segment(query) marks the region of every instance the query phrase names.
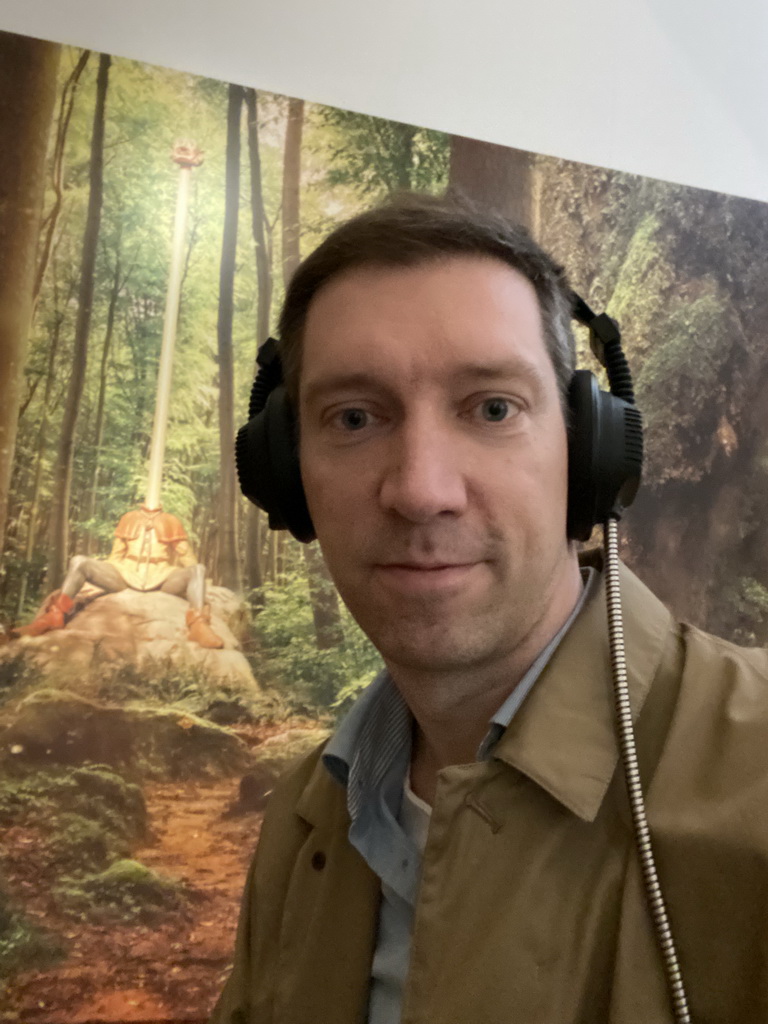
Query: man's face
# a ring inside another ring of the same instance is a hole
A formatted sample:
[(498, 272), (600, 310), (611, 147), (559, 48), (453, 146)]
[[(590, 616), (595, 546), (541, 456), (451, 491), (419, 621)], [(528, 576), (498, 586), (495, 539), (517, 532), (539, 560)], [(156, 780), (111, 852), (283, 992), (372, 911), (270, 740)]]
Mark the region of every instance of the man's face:
[(301, 469), (309, 507), (329, 569), (347, 606), (390, 665), (437, 672), (479, 668), (503, 661), (555, 614), (553, 633), (570, 609), (556, 610), (567, 581), (573, 580), (575, 555), (566, 539), (567, 465), (566, 430), (554, 370), (544, 344), (537, 296), (529, 280), (508, 266), (488, 257), (454, 257), (409, 268), (361, 267), (330, 281), (311, 302), (305, 330), (299, 399)]

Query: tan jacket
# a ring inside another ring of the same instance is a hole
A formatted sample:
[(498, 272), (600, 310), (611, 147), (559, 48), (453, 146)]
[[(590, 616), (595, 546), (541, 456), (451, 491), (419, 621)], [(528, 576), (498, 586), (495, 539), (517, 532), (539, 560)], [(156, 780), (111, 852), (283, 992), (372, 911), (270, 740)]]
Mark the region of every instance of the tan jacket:
[[(415, 1024), (665, 1024), (673, 1019), (638, 869), (615, 734), (602, 585), (581, 613), (488, 761), (441, 771), (424, 861), (402, 1023)], [(743, 650), (674, 622), (665, 608), (627, 569), (622, 573), (630, 681), (650, 824), (695, 1024), (768, 1021), (768, 656), (764, 650)], [(348, 843), (345, 791), (330, 778), (315, 754), (283, 781), (270, 803), (245, 892), (233, 973), (212, 1019), (218, 1024), (357, 1024), (364, 1021), (378, 899), (378, 880)]]
[(188, 567), (196, 564), (197, 560), (182, 524), (174, 515), (157, 510), (146, 511), (143, 507), (131, 511), (122, 516), (115, 530), (113, 546), (107, 561), (116, 567), (127, 584), (133, 589), (147, 591), (159, 588), (175, 569)]

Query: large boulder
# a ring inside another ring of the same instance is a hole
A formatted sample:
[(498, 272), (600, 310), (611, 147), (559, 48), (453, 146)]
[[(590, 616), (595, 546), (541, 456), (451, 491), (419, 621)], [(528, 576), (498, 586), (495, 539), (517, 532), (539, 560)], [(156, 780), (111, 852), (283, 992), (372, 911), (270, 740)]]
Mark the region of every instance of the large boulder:
[(29, 763), (79, 765), (89, 763), (103, 764), (139, 775), (173, 778), (213, 777), (238, 773), (250, 766), (251, 760), (247, 747), (234, 733), (213, 723), (179, 710), (151, 708), (143, 706), (110, 706), (70, 692), (45, 689), (33, 693), (20, 702), (4, 729), (0, 729), (0, 757), (9, 757)]
[(128, 668), (135, 670), (135, 675), (156, 676), (171, 667), (177, 676), (190, 675), (199, 688), (208, 689), (211, 700), (220, 699), (222, 689), (231, 697), (242, 699), (246, 703), (258, 700), (262, 692), (243, 653), (239, 649), (235, 631), (242, 628), (242, 604), (230, 590), (210, 586), (207, 595), (212, 611), (212, 627), (225, 643), (221, 650), (204, 649), (187, 638), (186, 615), (189, 605), (184, 599), (157, 591), (144, 592), (128, 589), (111, 595), (86, 587), (77, 598), (75, 611), (64, 628), (35, 637), (21, 637), (0, 648), (0, 669), (23, 654), (24, 660), (43, 682), (91, 697), (103, 695), (104, 681)]
[(330, 730), (318, 727), (304, 728), (297, 727), (285, 730), (266, 739), (251, 752), (252, 765), (240, 781), (238, 797), (227, 813), (229, 815), (261, 810), (277, 779), (289, 768), (301, 758), (308, 755), (329, 738)]

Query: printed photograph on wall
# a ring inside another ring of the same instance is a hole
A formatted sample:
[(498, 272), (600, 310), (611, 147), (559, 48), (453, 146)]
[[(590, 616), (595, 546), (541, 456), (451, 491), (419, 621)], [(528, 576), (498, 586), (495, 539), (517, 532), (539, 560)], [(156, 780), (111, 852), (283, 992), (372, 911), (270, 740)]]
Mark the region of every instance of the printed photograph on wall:
[[(320, 744), (380, 666), (380, 658), (341, 604), (319, 549), (268, 529), (266, 517), (239, 495), (233, 457), (234, 432), (245, 420), (258, 347), (274, 329), (285, 287), (299, 261), (338, 223), (401, 190), (458, 191), (519, 221), (568, 268), (571, 282), (593, 307), (618, 319), (646, 425), (644, 486), (622, 525), (622, 556), (681, 619), (747, 645), (768, 640), (768, 205), (526, 152), (82, 50), (0, 32), (0, 127), (5, 151), (0, 173), (0, 1020), (20, 1024), (205, 1021), (227, 976), (242, 888), (270, 790), (285, 765)], [(585, 332), (577, 330), (581, 365), (595, 369)]]

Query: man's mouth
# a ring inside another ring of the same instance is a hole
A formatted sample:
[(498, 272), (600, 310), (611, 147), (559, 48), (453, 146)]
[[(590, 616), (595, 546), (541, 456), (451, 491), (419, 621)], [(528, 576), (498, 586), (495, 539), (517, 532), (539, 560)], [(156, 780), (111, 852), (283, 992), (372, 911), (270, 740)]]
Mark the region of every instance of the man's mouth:
[(379, 564), (375, 568), (375, 574), (385, 586), (406, 593), (425, 593), (456, 589), (466, 582), (471, 573), (480, 563), (472, 562), (404, 561)]

